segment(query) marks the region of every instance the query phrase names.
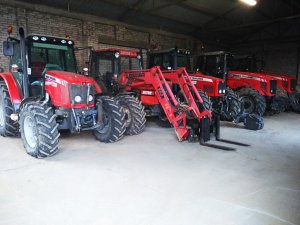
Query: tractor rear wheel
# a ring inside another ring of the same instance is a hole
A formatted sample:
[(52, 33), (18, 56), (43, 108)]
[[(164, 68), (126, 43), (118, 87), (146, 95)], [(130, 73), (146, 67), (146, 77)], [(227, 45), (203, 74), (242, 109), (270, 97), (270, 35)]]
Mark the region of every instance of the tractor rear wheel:
[(238, 96), (229, 88), (227, 86), (225, 100), (224, 102), (223, 109), (224, 112), (221, 112), (221, 119), (226, 121), (230, 121), (231, 122), (235, 120), (241, 112), (242, 110), (242, 106)]
[(243, 88), (236, 92), (239, 97), (239, 99), (243, 105), (245, 114), (246, 113), (251, 114), (253, 113), (256, 114), (262, 117), (266, 109), (266, 101), (264, 97), (260, 93), (253, 89), (249, 88)]
[(43, 158), (47, 157), (52, 156), (58, 152), (58, 145), (60, 134), (58, 131), (58, 124), (56, 121), (56, 116), (53, 112), (53, 108), (46, 103), (40, 102), (30, 102), (25, 104), (20, 113), (20, 127), (21, 137), (25, 148), (28, 154), (34, 157), (39, 158)]
[(0, 82), (0, 135), (5, 137), (8, 136), (14, 136), (18, 135), (19, 129), (18, 130), (19, 127), (18, 122), (11, 120), (10, 115), (14, 113), (14, 111), (10, 96), (6, 85), (4, 82)]
[(132, 96), (126, 95), (122, 95), (124, 96), (118, 96), (116, 99), (121, 106), (123, 107), (123, 111), (125, 114), (125, 124), (126, 130), (124, 134), (127, 135), (134, 135), (142, 133), (145, 130), (146, 118), (145, 119), (146, 114), (144, 110), (144, 108), (141, 103), (138, 99)]
[(101, 128), (96, 129), (93, 133), (97, 140), (101, 141), (99, 142), (110, 143), (115, 142), (121, 139), (126, 129), (125, 124), (126, 126), (125, 119), (125, 114), (122, 109), (122, 107), (118, 104), (114, 98), (106, 96), (101, 96), (98, 100), (98, 104), (102, 104), (103, 112), (103, 120), (104, 126)]

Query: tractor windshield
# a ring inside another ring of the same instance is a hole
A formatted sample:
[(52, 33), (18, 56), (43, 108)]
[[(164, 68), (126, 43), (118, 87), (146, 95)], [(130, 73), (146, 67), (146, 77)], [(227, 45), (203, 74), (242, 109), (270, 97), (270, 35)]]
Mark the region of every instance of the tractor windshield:
[(130, 70), (141, 70), (142, 68), (142, 66), (141, 59), (128, 57), (121, 57), (121, 71)]
[[(202, 72), (207, 75), (217, 77), (223, 79), (224, 74), (225, 70), (224, 66), (224, 55), (220, 54), (216, 55), (202, 55), (198, 57), (196, 66), (197, 70), (201, 71)], [(227, 63), (227, 68), (228, 66), (228, 61)]]
[(29, 62), (28, 67), (31, 68), (31, 75), (36, 76), (41, 76), (47, 69), (67, 71), (76, 73), (76, 66), (74, 54), (72, 46), (44, 43), (32, 42), (28, 52), (29, 56)]
[(257, 66), (257, 62), (254, 58), (249, 56), (239, 57), (235, 57), (231, 55), (232, 56), (227, 56), (228, 68), (228, 70), (232, 70), (248, 72), (257, 72), (258, 70)]
[(181, 54), (177, 54), (177, 68), (183, 67), (187, 67), (186, 68), (187, 71), (191, 71), (191, 66), (190, 59), (189, 55)]

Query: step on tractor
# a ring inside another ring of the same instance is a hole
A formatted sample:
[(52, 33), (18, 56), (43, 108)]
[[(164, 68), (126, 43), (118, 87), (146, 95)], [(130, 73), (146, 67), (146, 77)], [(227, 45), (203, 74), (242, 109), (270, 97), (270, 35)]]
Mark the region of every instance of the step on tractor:
[(39, 158), (51, 156), (58, 152), (58, 144), (60, 135), (59, 130), (68, 130), (72, 133), (77, 133), (86, 130), (91, 130), (99, 141), (107, 143), (118, 141), (122, 137), (125, 130), (125, 115), (122, 108), (114, 98), (102, 95), (102, 90), (94, 80), (76, 73), (77, 69), (74, 51), (74, 42), (68, 39), (35, 34), (26, 36), (23, 28), (19, 28), (19, 39), (10, 36), (13, 28), (9, 27), (8, 32), (9, 36), (3, 44), (3, 54), (10, 57), (9, 71), (0, 73), (0, 134), (5, 137), (8, 136), (18, 136), (20, 131), (24, 147), (29, 155)]
[(264, 64), (265, 64), (263, 60), (259, 60), (253, 55), (236, 55), (233, 59), (233, 65), (234, 70), (239, 71), (250, 72), (264, 75), (265, 76), (270, 76), (277, 80), (277, 86), (276, 97), (282, 100), (282, 111), (291, 109), (296, 112), (300, 113), (300, 93), (296, 89), (297, 82), (296, 77), (289, 75), (272, 73), (264, 71)]
[(232, 54), (227, 52), (221, 51), (216, 52), (210, 52), (204, 53), (198, 56), (196, 60), (196, 69), (208, 75), (213, 76), (224, 79), (226, 81), (226, 85), (235, 92), (238, 96), (243, 105), (245, 113), (252, 114), (256, 114), (260, 116), (264, 115), (266, 111), (277, 112), (278, 114), (281, 110), (281, 103), (280, 99), (276, 98), (277, 80), (269, 76), (249, 72), (237, 71), (231, 70)]
[(205, 92), (207, 96), (209, 96), (212, 102), (213, 115), (217, 115), (220, 116), (221, 120), (226, 121), (233, 122), (237, 123), (244, 122), (245, 128), (253, 130), (258, 130), (263, 128), (263, 119), (258, 116), (245, 113), (243, 111), (242, 105), (238, 97), (226, 84), (225, 80), (220, 78), (215, 77), (206, 75), (198, 71), (196, 72), (192, 72), (191, 63), (191, 53), (189, 50), (176, 48), (169, 48), (171, 49), (157, 50), (153, 50), (148, 52), (148, 67), (156, 66), (160, 66), (162, 70), (171, 70), (183, 67), (187, 69), (190, 78), (196, 87), (199, 92)]
[[(199, 93), (184, 68), (162, 72), (159, 67), (154, 67), (150, 69), (143, 69), (143, 60), (142, 51), (117, 49), (104, 49), (100, 50), (93, 50), (90, 52), (89, 75), (99, 82), (101, 87), (106, 88), (107, 91), (114, 96), (133, 96), (140, 100), (145, 109), (147, 116), (157, 116), (164, 119), (173, 126), (179, 141), (187, 140), (192, 141), (198, 138), (201, 145), (227, 150), (234, 150), (235, 148), (207, 143), (210, 139), (210, 133), (215, 131), (216, 140), (243, 146), (249, 146), (249, 145), (220, 138), (220, 121), (219, 116), (212, 122), (211, 111), (211, 104), (207, 96), (203, 93)], [(180, 95), (180, 96), (174, 94), (175, 88)]]

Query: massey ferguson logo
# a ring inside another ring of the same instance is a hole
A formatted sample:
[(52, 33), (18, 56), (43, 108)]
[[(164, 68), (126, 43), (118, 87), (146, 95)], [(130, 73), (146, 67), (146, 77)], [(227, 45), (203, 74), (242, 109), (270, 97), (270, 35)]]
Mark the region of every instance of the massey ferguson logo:
[(63, 80), (61, 80), (52, 76), (48, 74), (45, 74), (45, 85), (57, 86), (57, 84), (60, 84), (66, 87), (67, 86), (67, 82)]
[(242, 74), (231, 74), (227, 75), (230, 77), (234, 77), (239, 79), (242, 78), (247, 79), (256, 80), (260, 81), (261, 79), (257, 77), (250, 76)]
[(208, 78), (200, 77), (189, 76), (191, 77), (189, 78), (193, 81), (202, 81), (209, 82), (213, 82), (213, 80)]

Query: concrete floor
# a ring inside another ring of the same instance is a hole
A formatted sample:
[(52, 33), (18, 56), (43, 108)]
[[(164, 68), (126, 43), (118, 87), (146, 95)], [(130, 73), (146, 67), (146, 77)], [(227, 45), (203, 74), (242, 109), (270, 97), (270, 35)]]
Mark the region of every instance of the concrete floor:
[(97, 142), (90, 133), (72, 136), (64, 134), (60, 143), (61, 152), (52, 158), (41, 160), (35, 159), (25, 154), (20, 138), (0, 138), (0, 225), (169, 225), (225, 225), (229, 224), (260, 225), (300, 224), (300, 114), (285, 113), (265, 119), (265, 129), (256, 132), (242, 129), (238, 126), (223, 123), (223, 137), (251, 143), (252, 148), (241, 147), (235, 152), (227, 152), (199, 146), (197, 143), (177, 142), (173, 129), (159, 128), (152, 122), (148, 123), (146, 131), (138, 136), (126, 137), (116, 144), (105, 144)]

